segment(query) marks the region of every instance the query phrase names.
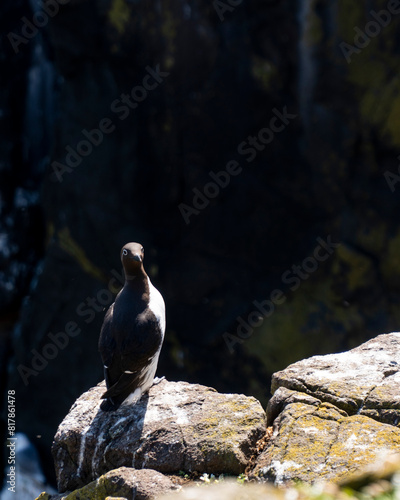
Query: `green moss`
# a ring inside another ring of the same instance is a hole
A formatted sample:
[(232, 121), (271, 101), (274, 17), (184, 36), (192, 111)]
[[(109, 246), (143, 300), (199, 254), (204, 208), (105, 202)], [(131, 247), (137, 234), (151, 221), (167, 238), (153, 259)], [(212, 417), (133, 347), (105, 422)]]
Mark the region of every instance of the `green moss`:
[(85, 487), (75, 490), (69, 494), (65, 497), (65, 500), (97, 500), (96, 491), (96, 482), (92, 482), (85, 486)]
[(253, 55), (252, 60), (251, 72), (254, 79), (257, 81), (261, 88), (267, 91), (270, 90), (271, 83), (275, 78), (278, 74), (277, 69), (272, 63), (258, 56)]
[(104, 500), (107, 496), (116, 497), (125, 497), (129, 490), (128, 486), (124, 484), (120, 484), (115, 480), (115, 476), (112, 475), (114, 471), (111, 471), (92, 482), (82, 488), (75, 490), (66, 496), (64, 500)]
[[(286, 302), (276, 307), (272, 315), (263, 319), (263, 323), (257, 328), (253, 329), (250, 337), (244, 340), (240, 347), (253, 356), (272, 373), (282, 370), (291, 364), (315, 354), (336, 352), (347, 336), (354, 333), (355, 345), (365, 339), (355, 337), (365, 330), (365, 325), (368, 320), (360, 310), (359, 303), (352, 300), (346, 302), (349, 289), (358, 287), (357, 281), (358, 277), (365, 283), (372, 279), (370, 286), (374, 286), (374, 275), (369, 265), (360, 255), (360, 269), (343, 265), (342, 257), (336, 257), (336, 250), (327, 264), (331, 266), (329, 272), (319, 269), (300, 285), (297, 290), (293, 291), (280, 287), (285, 292)], [(252, 387), (252, 394), (260, 400), (265, 399), (265, 386), (254, 383)], [(367, 313), (372, 317), (380, 313), (381, 304), (377, 303), (376, 308), (370, 307)], [(242, 315), (243, 320), (247, 321), (247, 315)], [(236, 331), (232, 329), (231, 334), (237, 335)], [(264, 298), (258, 297), (259, 302)], [(236, 349), (239, 353), (239, 344)], [(359, 289), (363, 289), (361, 283)]]
[(323, 35), (323, 29), (321, 20), (316, 12), (316, 6), (317, 0), (312, 0), (309, 10), (309, 14), (307, 20), (306, 19), (307, 30), (305, 34), (305, 41), (306, 45), (312, 47), (317, 45), (321, 43)]
[(53, 238), (55, 231), (55, 227), (53, 223), (51, 222), (50, 221), (47, 225), (46, 232), (46, 247), (48, 247)]
[(394, 237), (390, 238), (387, 243), (386, 252), (382, 257), (380, 264), (381, 271), (384, 278), (385, 282), (391, 285), (391, 286), (400, 287), (400, 231), (398, 231)]
[[(370, 61), (369, 63), (365, 62), (350, 73), (352, 80), (356, 81), (363, 77), (359, 74), (366, 72), (368, 76), (359, 87), (361, 86), (362, 92), (360, 99), (360, 112), (363, 119), (368, 123), (375, 126), (379, 131), (381, 138), (395, 146), (400, 146), (400, 117), (399, 119), (400, 105), (399, 80), (398, 77), (390, 78), (388, 72), (382, 75), (382, 63)], [(371, 74), (375, 76), (371, 82)], [(364, 71), (360, 71), (362, 67)]]
[(112, 26), (117, 30), (121, 36), (125, 31), (130, 19), (131, 11), (127, 3), (123, 0), (113, 0), (108, 15), (109, 21)]
[(346, 273), (346, 280), (347, 290), (351, 292), (368, 287), (373, 285), (376, 279), (374, 265), (370, 258), (358, 252), (343, 244), (336, 250), (334, 264), (331, 271), (335, 274), (339, 274)]
[[(358, 109), (364, 127), (373, 127), (380, 136), (381, 140), (392, 146), (400, 146), (400, 95), (398, 71), (400, 64), (400, 58), (394, 49), (393, 40), (395, 40), (398, 23), (394, 21), (381, 29), (380, 33), (375, 37), (370, 38), (365, 47), (361, 49), (356, 48), (356, 52), (351, 55), (351, 62), (347, 64), (343, 61), (348, 80), (354, 87), (354, 95), (358, 102)], [(373, 20), (370, 13), (362, 2), (349, 2), (345, 0), (338, 0), (338, 33), (340, 39), (354, 47), (354, 39), (356, 35), (355, 26), (364, 33), (366, 24)], [(387, 3), (381, 2), (382, 8), (387, 8)]]
[(384, 132), (386, 132), (393, 138), (393, 142), (396, 146), (400, 146), (400, 94), (398, 89), (400, 81), (398, 79), (392, 83), (395, 87), (392, 92), (391, 97), (394, 97), (386, 121), (385, 125)]
[(175, 63), (176, 44), (178, 21), (174, 15), (172, 10), (166, 6), (163, 12), (163, 22), (161, 28), (161, 32), (166, 41), (167, 51), (167, 55), (164, 61), (164, 66), (167, 71), (172, 69)]
[(373, 213), (370, 218), (371, 225), (358, 228), (356, 235), (356, 240), (359, 246), (369, 252), (378, 257), (381, 257), (381, 252), (385, 249), (387, 238), (387, 225), (383, 220), (379, 220)]
[(366, 21), (366, 10), (364, 4), (361, 2), (350, 2), (347, 0), (338, 0), (337, 5), (337, 25), (339, 37), (348, 43), (352, 43), (355, 34), (354, 27), (357, 26), (364, 26)]
[(51, 496), (47, 493), (43, 492), (35, 499), (38, 500), (50, 500), (51, 498)]
[[(381, 137), (388, 144), (396, 146), (400, 145), (399, 111), (400, 107), (399, 79), (397, 75), (400, 64), (400, 58), (390, 54), (389, 49), (381, 50), (377, 39), (371, 39), (370, 43), (358, 54), (354, 54), (351, 62), (348, 66), (348, 79), (355, 87), (355, 94), (358, 98), (360, 115), (365, 125), (374, 126)], [(385, 38), (390, 35), (385, 32)]]
[(93, 264), (90, 261), (82, 248), (73, 238), (68, 227), (64, 227), (64, 228), (58, 231), (57, 234), (59, 246), (67, 253), (73, 257), (78, 263), (83, 270), (88, 274), (92, 276), (100, 281), (106, 282), (107, 278), (101, 270)]
[(285, 294), (287, 298), (286, 302), (277, 306), (273, 314), (265, 319), (259, 328), (255, 328), (250, 338), (243, 343), (243, 347), (251, 354), (262, 360), (271, 372), (279, 371), (294, 362), (307, 357), (313, 352), (333, 352), (340, 341), (340, 332), (335, 332), (335, 337), (331, 336), (336, 324), (340, 324), (340, 330), (347, 331), (356, 326), (361, 327), (363, 319), (355, 307), (350, 307), (344, 311), (342, 305), (343, 299), (337, 296), (333, 289), (333, 279), (324, 277), (324, 281), (318, 282), (316, 275), (311, 277), (307, 281), (303, 281), (298, 291), (289, 292)]

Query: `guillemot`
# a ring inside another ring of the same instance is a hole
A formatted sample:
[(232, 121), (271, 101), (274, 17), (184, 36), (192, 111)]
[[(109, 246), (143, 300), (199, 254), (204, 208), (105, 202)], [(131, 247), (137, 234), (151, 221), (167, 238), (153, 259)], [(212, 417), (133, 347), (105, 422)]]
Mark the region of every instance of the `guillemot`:
[(121, 249), (121, 259), (125, 275), (125, 284), (106, 314), (101, 330), (99, 342), (99, 349), (104, 367), (104, 372), (107, 390), (101, 397), (106, 400), (101, 404), (101, 409), (105, 411), (115, 410), (122, 404), (128, 404), (135, 401), (153, 385), (159, 357), (165, 333), (165, 305), (161, 293), (154, 287), (143, 267), (144, 251), (143, 246), (138, 243), (128, 243)]

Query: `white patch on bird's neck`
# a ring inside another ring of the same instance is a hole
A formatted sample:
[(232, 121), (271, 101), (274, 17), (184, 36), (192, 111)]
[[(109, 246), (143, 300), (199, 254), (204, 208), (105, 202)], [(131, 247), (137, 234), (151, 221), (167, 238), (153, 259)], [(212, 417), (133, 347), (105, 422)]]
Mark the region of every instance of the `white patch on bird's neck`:
[(153, 313), (158, 321), (163, 337), (164, 337), (166, 323), (165, 318), (165, 304), (162, 296), (160, 292), (154, 287), (149, 278), (147, 278), (149, 286), (149, 308)]

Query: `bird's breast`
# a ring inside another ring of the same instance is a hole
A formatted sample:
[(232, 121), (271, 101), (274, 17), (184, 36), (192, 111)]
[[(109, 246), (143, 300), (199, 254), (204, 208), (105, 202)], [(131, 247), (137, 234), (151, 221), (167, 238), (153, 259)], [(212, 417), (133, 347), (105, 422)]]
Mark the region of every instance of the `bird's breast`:
[(164, 337), (165, 329), (165, 304), (163, 298), (161, 294), (152, 284), (148, 277), (149, 291), (149, 303), (148, 307), (149, 309), (156, 319), (159, 325), (162, 334)]

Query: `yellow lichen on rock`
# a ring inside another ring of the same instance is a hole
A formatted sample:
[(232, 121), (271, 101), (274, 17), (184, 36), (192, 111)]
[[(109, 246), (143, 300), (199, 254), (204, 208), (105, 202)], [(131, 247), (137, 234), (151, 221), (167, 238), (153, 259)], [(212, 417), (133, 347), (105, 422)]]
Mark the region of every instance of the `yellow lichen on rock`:
[(330, 450), (326, 462), (327, 468), (332, 469), (330, 472), (330, 479), (339, 480), (343, 480), (358, 471), (373, 464), (391, 453), (394, 453), (400, 449), (400, 430), (390, 425), (380, 423), (370, 418), (360, 415), (354, 415), (340, 421), (340, 427), (334, 443)]
[(323, 479), (334, 481), (343, 480), (350, 475), (374, 463), (381, 458), (400, 449), (400, 430), (391, 425), (384, 424), (362, 415), (345, 416), (344, 412), (325, 402), (317, 407), (301, 403), (294, 403), (287, 406), (276, 420), (274, 426), (275, 430), (270, 447), (262, 453), (254, 471), (254, 475), (272, 479), (279, 484), (287, 480), (299, 480), (314, 482)]
[(50, 500), (51, 498), (51, 497), (48, 493), (44, 492), (43, 492), (35, 499), (38, 500)]

